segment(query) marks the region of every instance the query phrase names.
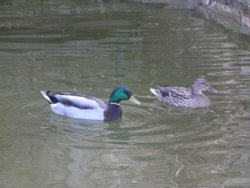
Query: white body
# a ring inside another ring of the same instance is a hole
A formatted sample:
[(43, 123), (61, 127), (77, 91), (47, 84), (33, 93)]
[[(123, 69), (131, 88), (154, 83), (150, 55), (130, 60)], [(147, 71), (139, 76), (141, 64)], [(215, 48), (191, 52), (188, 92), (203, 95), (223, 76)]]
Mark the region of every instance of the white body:
[(104, 120), (104, 112), (106, 108), (107, 105), (102, 101), (101, 100), (94, 97), (87, 96), (81, 95), (77, 95), (66, 93), (61, 93), (63, 94), (57, 93), (52, 96), (58, 101), (55, 103), (51, 100), (51, 96), (47, 96), (49, 95), (44, 91), (41, 91), (41, 93), (44, 97), (50, 104), (50, 106), (53, 112), (59, 115), (67, 116), (68, 117), (80, 119), (95, 120)]
[(96, 120), (104, 120), (104, 109), (98, 108), (100, 109), (81, 109), (71, 106), (64, 106), (66, 105), (59, 103), (55, 103), (57, 104), (50, 104), (50, 106), (53, 112), (57, 114), (73, 118), (81, 119)]

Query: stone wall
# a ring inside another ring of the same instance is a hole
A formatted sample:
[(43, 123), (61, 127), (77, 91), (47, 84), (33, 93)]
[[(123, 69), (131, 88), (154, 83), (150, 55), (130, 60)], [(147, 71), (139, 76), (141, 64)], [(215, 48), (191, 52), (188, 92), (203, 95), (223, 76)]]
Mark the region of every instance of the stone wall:
[(233, 31), (250, 35), (250, 0), (130, 0), (132, 1), (148, 3), (161, 3), (177, 5), (186, 7), (187, 8), (196, 10), (200, 12), (207, 18), (215, 20), (217, 23), (222, 24), (225, 28), (233, 30)]
[(201, 12), (208, 18), (212, 19), (221, 24), (225, 27), (232, 30), (236, 32), (243, 33), (249, 35), (250, 35), (250, 0), (195, 0), (197, 4), (196, 9)]

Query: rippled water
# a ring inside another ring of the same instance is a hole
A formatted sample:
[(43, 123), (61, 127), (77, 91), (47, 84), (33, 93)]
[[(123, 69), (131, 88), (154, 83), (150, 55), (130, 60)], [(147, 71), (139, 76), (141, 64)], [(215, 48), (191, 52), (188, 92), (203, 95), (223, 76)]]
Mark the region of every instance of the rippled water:
[[(1, 5), (0, 10), (0, 96), (1, 100), (0, 153), (1, 168), (0, 173), (0, 188), (31, 188), (124, 187), (152, 187), (156, 188), (167, 187), (247, 187), (250, 183), (250, 150), (250, 105), (249, 101), (250, 81), (250, 45), (248, 37), (232, 33), (194, 13), (175, 6), (128, 3), (75, 3), (55, 4), (50, 2), (42, 4)], [(119, 120), (107, 123), (83, 121), (66, 118), (53, 114), (40, 94), (40, 90), (73, 91), (95, 96), (107, 100), (113, 88), (119, 85), (124, 85), (130, 88), (143, 105), (137, 106), (128, 102), (122, 103), (123, 117)], [(211, 108), (200, 110), (178, 109), (162, 105), (154, 99), (148, 88), (158, 85), (190, 86), (198, 76), (204, 76), (220, 93), (209, 95), (215, 104)]]

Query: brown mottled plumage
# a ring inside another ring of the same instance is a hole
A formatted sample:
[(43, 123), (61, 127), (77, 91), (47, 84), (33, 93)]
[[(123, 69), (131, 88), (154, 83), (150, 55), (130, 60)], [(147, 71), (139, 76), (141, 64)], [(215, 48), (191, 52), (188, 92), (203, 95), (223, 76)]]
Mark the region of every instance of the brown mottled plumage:
[(179, 87), (163, 87), (159, 86), (155, 89), (151, 88), (150, 90), (156, 97), (159, 101), (175, 106), (180, 107), (188, 107), (192, 108), (207, 107), (211, 105), (212, 103), (210, 99), (202, 92), (205, 91), (209, 91), (213, 93), (217, 93), (217, 89), (216, 91), (205, 79), (201, 78), (198, 78), (194, 83), (191, 88)]

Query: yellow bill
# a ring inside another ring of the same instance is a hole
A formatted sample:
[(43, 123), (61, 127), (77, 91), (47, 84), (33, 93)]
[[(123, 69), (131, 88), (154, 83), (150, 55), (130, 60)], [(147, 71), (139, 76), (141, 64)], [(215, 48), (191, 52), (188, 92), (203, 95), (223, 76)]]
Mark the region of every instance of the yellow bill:
[(129, 100), (134, 103), (138, 105), (142, 105), (141, 104), (134, 96), (131, 96)]

